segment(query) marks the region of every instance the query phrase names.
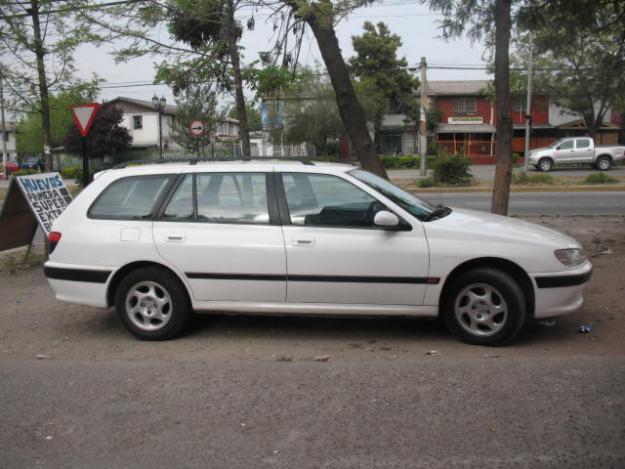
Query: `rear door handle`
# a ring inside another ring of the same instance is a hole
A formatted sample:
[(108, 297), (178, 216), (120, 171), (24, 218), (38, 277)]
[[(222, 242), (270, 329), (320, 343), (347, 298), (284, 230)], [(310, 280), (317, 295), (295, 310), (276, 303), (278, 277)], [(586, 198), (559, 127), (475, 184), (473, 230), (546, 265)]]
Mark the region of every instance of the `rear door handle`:
[(312, 239), (294, 239), (292, 242), (294, 246), (307, 247), (313, 246), (314, 244), (314, 240)]

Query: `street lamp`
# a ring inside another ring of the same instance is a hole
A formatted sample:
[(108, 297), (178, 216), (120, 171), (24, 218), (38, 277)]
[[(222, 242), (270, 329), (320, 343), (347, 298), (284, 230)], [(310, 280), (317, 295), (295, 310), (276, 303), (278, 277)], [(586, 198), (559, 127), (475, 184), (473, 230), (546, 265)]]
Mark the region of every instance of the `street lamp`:
[(159, 141), (159, 147), (160, 159), (163, 159), (162, 130), (162, 112), (164, 109), (166, 104), (166, 100), (164, 96), (161, 96), (160, 100), (155, 93), (152, 99), (153, 106), (157, 110), (158, 114)]

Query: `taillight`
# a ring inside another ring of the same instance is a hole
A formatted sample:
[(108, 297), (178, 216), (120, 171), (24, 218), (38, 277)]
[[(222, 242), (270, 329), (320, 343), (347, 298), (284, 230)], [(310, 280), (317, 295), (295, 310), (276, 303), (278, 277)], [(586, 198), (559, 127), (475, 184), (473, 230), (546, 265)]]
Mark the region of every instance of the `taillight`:
[(48, 236), (49, 248), (49, 253), (52, 253), (55, 249), (60, 240), (62, 235), (60, 232), (59, 232), (54, 231), (50, 232)]

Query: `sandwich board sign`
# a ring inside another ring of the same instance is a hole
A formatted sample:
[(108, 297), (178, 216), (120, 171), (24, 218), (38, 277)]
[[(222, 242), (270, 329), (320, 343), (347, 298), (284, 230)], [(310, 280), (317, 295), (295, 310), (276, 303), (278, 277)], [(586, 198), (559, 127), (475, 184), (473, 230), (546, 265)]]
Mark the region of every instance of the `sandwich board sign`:
[(0, 211), (0, 251), (30, 244), (38, 226), (46, 236), (51, 232), (53, 221), (59, 217), (72, 200), (71, 195), (65, 185), (63, 180), (58, 172), (52, 172), (11, 178), (4, 203)]

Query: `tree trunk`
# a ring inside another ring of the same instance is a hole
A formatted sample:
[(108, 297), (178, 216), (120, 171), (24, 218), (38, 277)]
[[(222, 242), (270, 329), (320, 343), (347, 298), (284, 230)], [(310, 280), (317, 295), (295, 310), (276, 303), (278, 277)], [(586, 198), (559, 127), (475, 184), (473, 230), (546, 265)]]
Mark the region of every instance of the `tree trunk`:
[(39, 87), (39, 96), (41, 108), (41, 120), (43, 136), (43, 146), (44, 160), (46, 171), (52, 170), (52, 163), (51, 146), (52, 140), (51, 133), (49, 100), (44, 58), (45, 52), (42, 39), (39, 16), (39, 5), (38, 0), (30, 0), (31, 8), (30, 14), (32, 19), (34, 36), (34, 48), (36, 59)]
[(356, 96), (346, 65), (343, 59), (331, 19), (324, 18), (317, 14), (312, 14), (306, 17), (306, 21), (312, 30), (316, 40), (334, 89), (340, 115), (352, 145), (352, 149), (356, 154), (363, 168), (383, 177), (388, 178), (386, 171), (377, 155), (366, 124), (366, 120), (364, 111)]
[(243, 82), (240, 65), (240, 60), (235, 29), (234, 7), (233, 0), (228, 0), (227, 5), (226, 31), (229, 55), (231, 60), (233, 70), (235, 87), (235, 98), (239, 124), (239, 130), (242, 146), (242, 159), (247, 160), (251, 159), (251, 149), (249, 133), (249, 129), (245, 99), (243, 91)]
[(496, 151), (496, 168), (491, 209), (493, 213), (504, 215), (508, 214), (509, 197), (512, 171), (512, 140), (513, 130), (510, 107), (509, 51), (511, 28), (511, 0), (496, 0), (495, 11), (495, 84), (497, 120), (496, 125), (497, 146)]

